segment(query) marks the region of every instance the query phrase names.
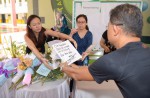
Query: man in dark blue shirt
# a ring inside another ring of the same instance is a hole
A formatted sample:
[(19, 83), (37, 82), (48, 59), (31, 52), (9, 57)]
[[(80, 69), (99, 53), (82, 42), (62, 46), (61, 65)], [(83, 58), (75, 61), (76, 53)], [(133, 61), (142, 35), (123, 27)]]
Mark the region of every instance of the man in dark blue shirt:
[(117, 49), (117, 50), (110, 53), (101, 57), (95, 62), (88, 67), (87, 66), (83, 66), (77, 67), (76, 65), (72, 64), (71, 66), (67, 66), (67, 64), (61, 64), (62, 70), (63, 71), (72, 77), (76, 80), (86, 80), (91, 81), (95, 80), (98, 83), (102, 83), (103, 81), (110, 80), (114, 80), (119, 88), (124, 98), (150, 98), (150, 48), (146, 47), (144, 47), (142, 42), (140, 41), (140, 37), (142, 33), (143, 21), (142, 14), (139, 8), (133, 5), (127, 4), (123, 4), (118, 6), (111, 10), (110, 15), (110, 20), (108, 26), (108, 39), (110, 43), (114, 45)]

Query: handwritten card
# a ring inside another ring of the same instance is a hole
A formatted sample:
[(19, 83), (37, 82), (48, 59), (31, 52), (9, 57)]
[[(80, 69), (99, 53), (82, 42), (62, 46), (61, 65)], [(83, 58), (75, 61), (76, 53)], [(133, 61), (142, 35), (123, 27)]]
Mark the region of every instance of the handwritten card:
[(82, 58), (80, 54), (78, 52), (70, 42), (71, 41), (66, 40), (66, 41), (54, 44), (55, 45), (52, 45), (53, 48), (59, 56), (63, 62), (67, 62), (68, 64), (69, 65), (78, 60), (81, 58)]
[(42, 63), (36, 72), (41, 75), (46, 76), (50, 73), (51, 70), (50, 70)]

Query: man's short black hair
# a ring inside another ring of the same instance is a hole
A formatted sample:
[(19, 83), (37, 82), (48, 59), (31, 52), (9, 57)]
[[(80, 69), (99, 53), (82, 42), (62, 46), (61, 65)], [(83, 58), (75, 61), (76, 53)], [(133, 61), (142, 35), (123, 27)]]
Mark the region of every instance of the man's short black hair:
[(133, 36), (140, 37), (141, 37), (143, 25), (143, 19), (142, 14), (139, 8), (136, 6), (129, 4), (123, 4), (121, 5), (120, 5), (116, 7), (110, 11), (110, 23), (115, 25), (119, 25), (122, 26), (122, 29), (129, 34)]

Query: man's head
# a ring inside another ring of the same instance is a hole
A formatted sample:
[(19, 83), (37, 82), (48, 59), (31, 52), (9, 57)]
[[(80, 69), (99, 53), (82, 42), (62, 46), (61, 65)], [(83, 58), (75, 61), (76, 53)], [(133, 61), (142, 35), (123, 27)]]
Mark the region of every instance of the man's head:
[[(143, 21), (142, 13), (141, 12), (139, 8), (133, 5), (127, 4), (123, 4), (121, 5), (120, 5), (116, 7), (110, 11), (110, 18), (109, 25), (113, 26), (111, 27), (113, 28), (108, 27), (108, 33), (112, 33), (113, 31), (117, 33), (116, 34), (115, 37), (118, 33), (116, 32), (121, 32), (118, 30), (120, 30), (126, 35), (132, 37), (140, 37), (142, 33)], [(110, 38), (114, 36), (113, 34), (113, 36), (110, 34), (108, 34), (108, 40), (109, 38), (110, 42), (113, 41), (112, 38)], [(113, 43), (115, 42), (111, 42)]]

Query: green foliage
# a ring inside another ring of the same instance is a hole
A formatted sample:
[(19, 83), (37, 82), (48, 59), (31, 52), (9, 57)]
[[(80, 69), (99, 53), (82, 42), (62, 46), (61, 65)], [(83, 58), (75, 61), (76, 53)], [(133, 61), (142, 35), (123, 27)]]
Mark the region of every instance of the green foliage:
[[(25, 53), (26, 47), (25, 43), (17, 43), (16, 41), (12, 41), (12, 38), (10, 37), (9, 41), (4, 37), (6, 45), (6, 49), (4, 46), (5, 45), (2, 45), (3, 47), (4, 52), (6, 56), (11, 55), (12, 59), (13, 58), (19, 57), (25, 55), (26, 51)], [(10, 44), (9, 45), (9, 43), (10, 43)]]
[(61, 70), (60, 72), (60, 67), (58, 68), (53, 70), (49, 73), (47, 77), (47, 81), (52, 80), (56, 80), (61, 78), (65, 75), (64, 74)]
[(5, 49), (9, 51), (12, 58), (21, 57), (19, 56), (25, 55), (25, 52), (26, 48), (25, 44), (18, 44), (16, 43), (18, 42), (15, 41), (11, 42), (11, 43), (10, 47), (8, 47)]
[(42, 76), (36, 73), (36, 74), (32, 80), (34, 83), (34, 81), (38, 81), (42, 83), (42, 86), (45, 82), (54, 81), (58, 79), (60, 79), (64, 77), (64, 74), (61, 70), (60, 72), (60, 68), (56, 68), (58, 69), (51, 70), (51, 72), (47, 75), (49, 76), (44, 77), (46, 76)]

